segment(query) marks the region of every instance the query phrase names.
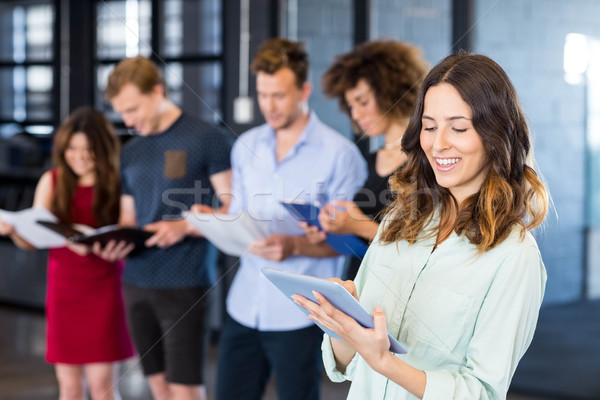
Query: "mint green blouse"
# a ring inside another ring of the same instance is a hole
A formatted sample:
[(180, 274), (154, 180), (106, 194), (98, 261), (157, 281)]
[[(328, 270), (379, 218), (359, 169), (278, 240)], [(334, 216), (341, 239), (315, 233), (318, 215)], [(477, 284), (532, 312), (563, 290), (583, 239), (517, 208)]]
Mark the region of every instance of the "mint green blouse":
[[(466, 238), (453, 234), (433, 252), (434, 239), (423, 240), (411, 245), (404, 241), (386, 245), (378, 241), (379, 233), (365, 256), (355, 281), (361, 303), (371, 313), (376, 305), (380, 305), (386, 316), (388, 331), (407, 347), (408, 353), (397, 356), (412, 366), (424, 371), (427, 379), (424, 400), (479, 399), (505, 399), (509, 385), (518, 363), (532, 340), (545, 288), (546, 272), (535, 240), (529, 232), (521, 240), (520, 229), (515, 228), (507, 239), (482, 255), (477, 255), (475, 247)], [(322, 347), (325, 370), (333, 382), (352, 381), (347, 399), (412, 399), (416, 398), (400, 386), (372, 370), (357, 353), (344, 372), (337, 371), (329, 337), (325, 335)]]

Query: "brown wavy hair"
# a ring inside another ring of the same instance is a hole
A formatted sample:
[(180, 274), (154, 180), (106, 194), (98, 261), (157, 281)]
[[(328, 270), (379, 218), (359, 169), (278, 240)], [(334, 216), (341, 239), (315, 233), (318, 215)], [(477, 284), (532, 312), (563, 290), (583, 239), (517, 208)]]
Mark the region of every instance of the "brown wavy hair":
[(119, 160), (120, 144), (109, 121), (98, 111), (91, 108), (80, 108), (71, 113), (58, 128), (54, 136), (52, 153), (54, 164), (57, 170), (57, 177), (52, 206), (52, 212), (62, 221), (71, 223), (71, 206), (74, 194), (78, 184), (78, 177), (67, 164), (64, 154), (74, 133), (82, 133), (86, 136), (95, 161), (95, 172), (96, 176), (92, 212), (99, 226), (113, 224), (118, 221), (119, 213), (120, 184), (119, 169)]
[(300, 89), (308, 78), (309, 59), (303, 42), (296, 42), (281, 38), (273, 38), (267, 40), (261, 44), (251, 65), (251, 69), (254, 74), (261, 72), (271, 75), (283, 68), (288, 68), (294, 73), (296, 86)]
[(123, 59), (116, 65), (109, 76), (105, 91), (105, 98), (110, 101), (113, 98), (118, 95), (124, 86), (130, 83), (136, 86), (142, 94), (148, 94), (152, 92), (156, 85), (161, 85), (164, 90), (164, 97), (168, 96), (167, 85), (165, 79), (161, 71), (155, 63), (145, 57), (137, 56)]
[[(516, 224), (521, 227), (521, 234), (540, 225), (544, 219), (548, 209), (549, 193), (532, 167), (533, 160), (529, 129), (516, 92), (507, 75), (498, 64), (486, 56), (461, 52), (447, 57), (431, 70), (425, 79), (418, 96), (416, 106), (402, 141), (402, 147), (408, 156), (406, 164), (398, 170), (391, 179), (391, 185), (398, 197), (386, 210), (390, 217), (383, 229), (381, 236), (383, 242), (388, 243), (404, 240), (414, 243), (420, 236), (438, 208), (441, 212), (439, 225), (424, 234), (425, 238), (438, 235), (438, 244), (442, 239), (438, 233), (453, 230), (459, 235), (463, 235), (482, 252), (489, 250), (506, 238)], [(438, 185), (432, 168), (420, 145), (425, 94), (431, 87), (442, 83), (451, 84), (471, 109), (473, 126), (482, 139), (489, 167), (488, 175), (479, 191), (466, 199), (459, 205), (449, 190)]]
[(342, 111), (351, 117), (351, 112), (345, 98), (345, 92), (355, 87), (360, 80), (364, 80), (372, 89), (379, 109), (391, 116), (392, 119), (404, 119), (411, 115), (415, 105), (419, 89), (428, 68), (426, 61), (422, 59), (422, 53), (420, 49), (407, 43), (393, 40), (377, 40), (360, 44), (353, 51), (337, 56), (334, 62), (323, 75), (322, 84), (324, 94), (330, 98), (337, 98)]

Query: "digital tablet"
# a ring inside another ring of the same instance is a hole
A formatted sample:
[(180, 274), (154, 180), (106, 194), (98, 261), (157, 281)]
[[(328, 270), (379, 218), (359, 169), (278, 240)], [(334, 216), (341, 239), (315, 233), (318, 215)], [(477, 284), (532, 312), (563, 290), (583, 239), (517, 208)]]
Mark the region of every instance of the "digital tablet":
[[(282, 292), (292, 301), (291, 295), (298, 294), (316, 303), (317, 301), (312, 292), (315, 291), (320, 293), (336, 308), (355, 319), (361, 326), (372, 329), (374, 325), (372, 316), (343, 286), (336, 282), (321, 278), (293, 273), (270, 268), (263, 268), (262, 270), (265, 276)], [(407, 352), (403, 345), (398, 342), (395, 338), (388, 333), (390, 344), (390, 351), (400, 354), (404, 354)], [(341, 339), (336, 333), (324, 327), (317, 323), (320, 328), (331, 337)], [(302, 307), (297, 305), (306, 315), (310, 314), (307, 310)]]

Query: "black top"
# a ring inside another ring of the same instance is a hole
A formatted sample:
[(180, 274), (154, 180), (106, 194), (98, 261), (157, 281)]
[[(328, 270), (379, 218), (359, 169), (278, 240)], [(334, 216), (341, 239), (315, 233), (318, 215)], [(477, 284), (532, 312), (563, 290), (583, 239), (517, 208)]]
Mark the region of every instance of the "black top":
[(381, 222), (382, 217), (379, 213), (393, 200), (389, 188), (388, 181), (392, 174), (381, 177), (376, 171), (376, 160), (377, 152), (369, 154), (366, 159), (368, 167), (368, 174), (367, 179), (363, 187), (355, 195), (353, 200), (364, 214), (377, 222)]
[[(382, 219), (381, 211), (394, 200), (388, 184), (391, 174), (381, 177), (376, 171), (376, 162), (377, 152), (369, 154), (366, 158), (368, 169), (368, 174), (367, 179), (363, 187), (356, 194), (353, 200), (361, 211), (367, 216), (379, 224)], [(349, 264), (345, 279), (354, 279), (354, 278), (363, 259), (352, 257)]]

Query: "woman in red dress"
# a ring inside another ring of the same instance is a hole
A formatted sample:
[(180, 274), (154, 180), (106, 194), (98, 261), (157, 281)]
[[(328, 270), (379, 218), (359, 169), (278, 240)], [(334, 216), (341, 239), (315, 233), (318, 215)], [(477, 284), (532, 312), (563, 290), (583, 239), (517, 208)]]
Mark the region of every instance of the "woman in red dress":
[[(49, 249), (46, 309), (47, 321), (47, 362), (54, 364), (59, 385), (60, 400), (83, 399), (85, 395), (85, 380), (92, 399), (112, 400), (119, 397), (116, 391), (116, 362), (131, 357), (134, 353), (125, 322), (121, 284), (123, 262), (108, 262), (92, 254), (86, 246), (69, 243), (64, 248)], [(89, 108), (75, 110), (61, 125), (54, 136), (53, 149), (54, 168), (41, 177), (36, 189), (33, 206), (46, 208), (55, 214), (61, 222), (97, 227), (116, 223), (118, 219), (120, 186), (118, 169), (119, 143), (110, 124), (99, 112)], [(9, 235), (17, 246), (28, 249), (34, 248), (16, 233), (12, 226), (0, 221), (0, 234)]]

